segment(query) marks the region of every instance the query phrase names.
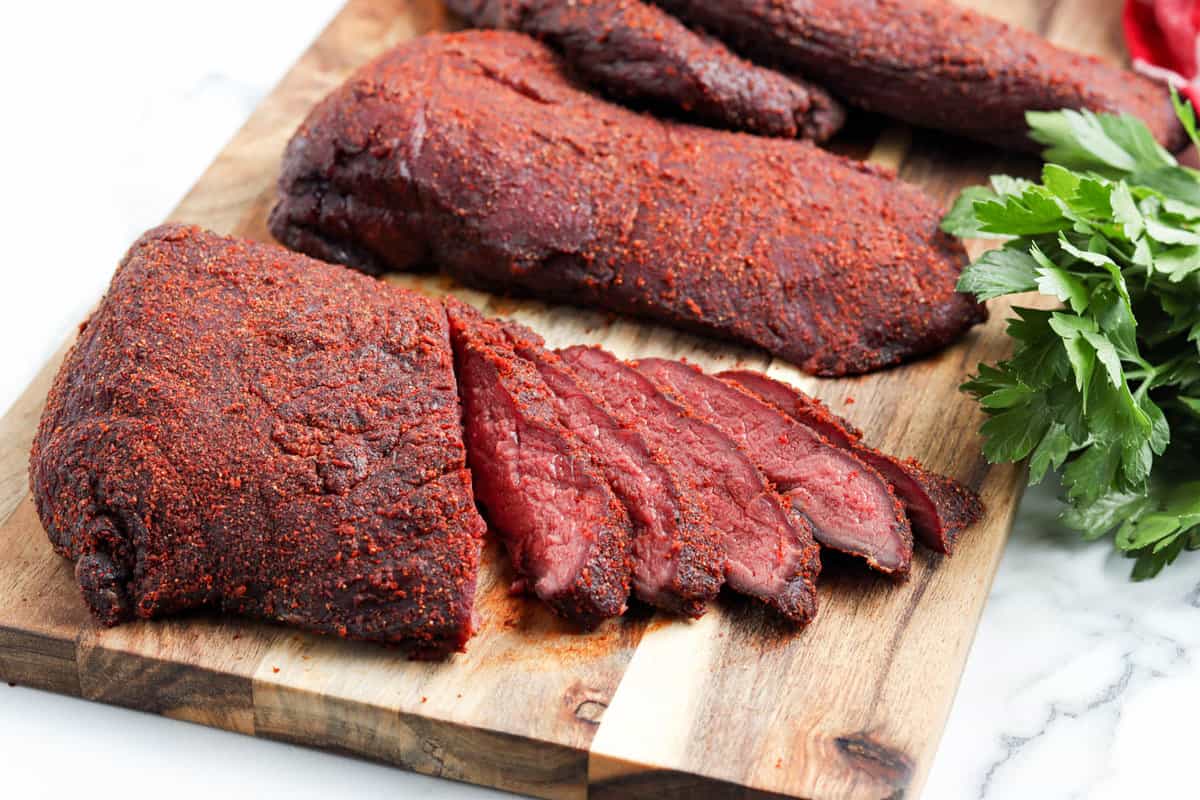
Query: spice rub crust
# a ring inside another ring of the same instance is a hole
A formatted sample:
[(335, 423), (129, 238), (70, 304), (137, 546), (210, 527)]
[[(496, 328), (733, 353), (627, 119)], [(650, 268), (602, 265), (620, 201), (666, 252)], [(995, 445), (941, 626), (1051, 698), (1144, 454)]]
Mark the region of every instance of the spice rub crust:
[(445, 314), (436, 302), (276, 247), (219, 236), (194, 227), (167, 225), (147, 232), (128, 252), (99, 308), (84, 325), (51, 390), (31, 453), (31, 483), (40, 517), (57, 552), (73, 561), (84, 599), (104, 625), (202, 608), (289, 624), (320, 633), (399, 644), (416, 656), (437, 656), (462, 648), (472, 631), (472, 606), (484, 524), (475, 510), (461, 433), (460, 411)]

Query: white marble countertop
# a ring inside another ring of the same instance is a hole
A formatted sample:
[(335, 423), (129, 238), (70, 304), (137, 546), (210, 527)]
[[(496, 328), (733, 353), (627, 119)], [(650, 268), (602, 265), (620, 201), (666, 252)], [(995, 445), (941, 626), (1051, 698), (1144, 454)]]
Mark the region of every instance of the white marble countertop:
[[(119, 1), (111, 3), (7, 3), (0, 7), (0, 63), (7, 78), (1, 139), (5, 156), (4, 227), (8, 255), (0, 297), (0, 408), (6, 408), (103, 290), (119, 257), (138, 234), (160, 221), (338, 7), (339, 0), (177, 3)], [(1108, 543), (1088, 545), (1055, 528), (1052, 491), (1039, 489), (1027, 496), (998, 574), (924, 796), (927, 800), (1026, 798), (1167, 798), (1200, 796), (1188, 765), (1200, 712), (1200, 556), (1187, 554), (1159, 579), (1139, 585), (1127, 581), (1129, 563), (1112, 555)], [(498, 793), (422, 777), (355, 759), (259, 740), (45, 693), (0, 686), (0, 796), (13, 798), (108, 797), (258, 797), (321, 798), (353, 796), (484, 798)]]

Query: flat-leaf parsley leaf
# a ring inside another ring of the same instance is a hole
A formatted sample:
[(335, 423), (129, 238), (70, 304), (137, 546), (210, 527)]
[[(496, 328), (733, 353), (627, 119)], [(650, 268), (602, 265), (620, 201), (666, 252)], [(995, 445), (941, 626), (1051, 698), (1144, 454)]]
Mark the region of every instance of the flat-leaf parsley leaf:
[[(1026, 114), (1033, 139), (1047, 146), (1041, 183), (995, 175), (988, 186), (964, 190), (941, 225), (957, 236), (1006, 239), (1002, 247), (988, 251), (964, 269), (958, 288), (983, 300), (1033, 291), (1057, 299), (1062, 307), (1050, 310), (1016, 307), (1007, 331), (1013, 342), (1013, 356), (994, 365), (982, 364), (962, 388), (977, 397), (988, 418), (982, 427), (985, 458), (994, 463), (1030, 460), (1030, 483), (1038, 483), (1052, 470), (1061, 470), (1066, 507), (1061, 520), (1090, 540), (1111, 535), (1116, 547), (1135, 559), (1133, 578), (1151, 578), (1186, 550), (1200, 549), (1200, 481), (1196, 481), (1200, 439), (1200, 172), (1179, 165), (1137, 118), (1068, 110)], [(1176, 112), (1192, 140), (1200, 145), (1193, 108), (1173, 94)]]

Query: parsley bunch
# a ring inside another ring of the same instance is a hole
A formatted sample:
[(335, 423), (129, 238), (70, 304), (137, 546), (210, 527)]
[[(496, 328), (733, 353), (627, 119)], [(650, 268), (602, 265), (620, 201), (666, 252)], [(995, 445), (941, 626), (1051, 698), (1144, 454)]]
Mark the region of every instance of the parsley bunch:
[[(1186, 550), (1200, 549), (1200, 255), (1200, 172), (1179, 165), (1136, 118), (1067, 110), (1027, 114), (1032, 137), (1048, 147), (1040, 183), (1001, 175), (991, 177), (990, 186), (965, 189), (941, 224), (956, 236), (1007, 239), (1001, 248), (988, 251), (964, 270), (958, 288), (982, 300), (1035, 291), (1061, 302), (1056, 310), (1015, 307), (1007, 328), (1015, 349), (1010, 359), (980, 368), (962, 388), (977, 397), (989, 418), (982, 427), (985, 457), (992, 463), (1029, 460), (1031, 485), (1060, 467), (1066, 505), (1062, 521), (1092, 540), (1115, 532), (1115, 547), (1134, 558), (1133, 578), (1151, 578)], [(1200, 144), (1193, 108), (1174, 96), (1175, 110), (1193, 142)]]

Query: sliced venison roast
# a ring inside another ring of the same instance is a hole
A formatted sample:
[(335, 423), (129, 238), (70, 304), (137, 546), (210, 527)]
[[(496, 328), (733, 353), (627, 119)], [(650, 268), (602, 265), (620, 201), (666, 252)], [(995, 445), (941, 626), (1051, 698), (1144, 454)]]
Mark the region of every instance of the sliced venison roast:
[(825, 546), (864, 558), (873, 568), (886, 573), (903, 574), (909, 571), (912, 553), (912, 534), (903, 506), (884, 477), (849, 451), (830, 444), (823, 436), (753, 394), (680, 361), (652, 358), (634, 362), (634, 366), (688, 409), (726, 434), (749, 455), (762, 472), (811, 522), (818, 542)]
[(634, 527), (632, 585), (635, 595), (645, 602), (670, 611), (696, 617), (703, 613), (706, 601), (716, 596), (724, 580), (724, 550), (707, 514), (695, 497), (681, 491), (668, 458), (650, 447), (640, 432), (642, 425), (623, 425), (614, 420), (604, 400), (579, 383), (572, 368), (557, 354), (546, 349), (541, 338), (527, 328), (514, 323), (504, 323), (504, 329), (519, 356), (533, 363), (558, 401), (560, 418), (565, 426), (576, 434), (594, 457), (625, 508)]
[(650, 445), (669, 455), (688, 486), (710, 512), (713, 527), (721, 532), (727, 560), (725, 577), (731, 589), (761, 599), (795, 622), (806, 623), (816, 612), (814, 581), (819, 571), (819, 553), (809, 525), (799, 514), (794, 515), (742, 450), (730, 438), (667, 398), (649, 379), (607, 351), (592, 347), (571, 347), (559, 352), (585, 385), (604, 398), (619, 420), (629, 425), (639, 422)]
[(846, 420), (834, 414), (820, 401), (796, 390), (784, 383), (771, 378), (761, 372), (749, 370), (731, 370), (718, 373), (717, 377), (736, 384), (778, 407), (799, 421), (814, 428), (834, 444), (848, 449), (863, 439), (862, 431)]
[(525, 587), (562, 615), (588, 628), (624, 611), (629, 590), (629, 519), (601, 472), (576, 436), (560, 423), (554, 397), (532, 364), (517, 357), (501, 330), (470, 307), (450, 297), (446, 303), (464, 413), (467, 454), (478, 498), (492, 527), (498, 532)]
[(786, 384), (755, 371), (735, 370), (721, 373), (717, 376), (752, 392), (822, 435), (833, 444), (846, 449), (877, 470), (890, 482), (897, 495), (903, 502), (914, 531), (921, 542), (939, 553), (950, 554), (959, 533), (982, 518), (984, 507), (977, 494), (953, 479), (927, 470), (913, 459), (901, 460), (863, 444), (861, 431), (830, 411), (819, 401)]

